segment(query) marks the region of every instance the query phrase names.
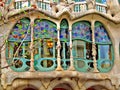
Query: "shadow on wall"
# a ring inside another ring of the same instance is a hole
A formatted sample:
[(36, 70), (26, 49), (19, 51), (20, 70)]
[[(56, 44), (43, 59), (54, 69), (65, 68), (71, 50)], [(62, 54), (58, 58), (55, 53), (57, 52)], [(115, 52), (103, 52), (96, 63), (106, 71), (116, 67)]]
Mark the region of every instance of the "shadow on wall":
[(63, 84), (60, 84), (56, 86), (55, 86), (53, 90), (72, 90), (71, 86), (65, 83), (61, 83)]
[(86, 89), (87, 90), (109, 90), (107, 89), (106, 88), (102, 86), (96, 85), (97, 86), (93, 86)]
[(25, 88), (25, 89), (22, 90), (35, 90), (37, 89), (29, 88)]

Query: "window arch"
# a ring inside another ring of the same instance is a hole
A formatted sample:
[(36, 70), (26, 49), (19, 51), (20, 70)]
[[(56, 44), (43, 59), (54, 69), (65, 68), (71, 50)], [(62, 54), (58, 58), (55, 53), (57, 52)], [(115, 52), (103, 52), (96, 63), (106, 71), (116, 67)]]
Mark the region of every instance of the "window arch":
[(92, 58), (93, 60), (92, 53), (92, 36), (91, 36), (92, 34), (90, 26), (91, 26), (89, 22), (85, 21), (80, 21), (82, 22), (77, 22), (72, 25), (72, 32), (73, 48), (73, 55), (75, 62), (75, 67), (78, 71), (82, 71), (85, 72), (90, 70), (91, 71), (93, 67), (93, 62)]
[(13, 66), (11, 66), (12, 69), (19, 72), (22, 71), (24, 71), (29, 70), (29, 66), (30, 60), (29, 62), (30, 57), (30, 53), (28, 52), (30, 52), (29, 49), (30, 51), (29, 47), (31, 39), (30, 30), (30, 19), (28, 18), (23, 18), (19, 20), (15, 25), (10, 33), (8, 37), (8, 41), (6, 51), (6, 57), (8, 64), (10, 64), (14, 62), (16, 64)]
[(69, 27), (68, 22), (66, 19), (63, 19), (60, 24), (60, 39), (61, 45), (60, 54), (62, 61), (62, 66), (65, 70), (69, 67), (70, 63), (70, 59), (69, 61), (70, 57), (69, 44), (69, 29), (68, 31)]
[(113, 54), (112, 43), (106, 29), (105, 28), (102, 23), (101, 23), (97, 21), (96, 23), (95, 21), (95, 41), (97, 49), (97, 57), (98, 67), (99, 71), (103, 72), (107, 72), (110, 71), (113, 65), (113, 57), (114, 59)]
[(94, 33), (91, 31), (91, 26), (89, 22), (83, 21), (79, 21), (81, 22), (77, 22), (72, 25), (72, 34), (73, 46), (72, 53), (73, 51), (73, 56), (75, 64), (74, 67), (75, 65), (76, 70), (84, 72), (92, 71), (94, 67), (93, 66), (93, 57), (92, 52), (93, 54), (92, 49), (93, 44), (92, 46), (93, 43), (92, 38), (93, 33), (95, 37), (94, 36), (96, 46), (96, 50), (97, 54), (96, 52), (97, 67), (100, 72), (106, 72), (110, 71), (113, 65), (113, 59), (114, 61), (113, 52), (112, 43), (108, 34), (102, 23), (98, 22), (99, 21), (95, 22), (95, 29)]
[(57, 53), (55, 48), (56, 48), (57, 37), (57, 33), (56, 24), (48, 20), (42, 19), (37, 19), (35, 20), (34, 31), (34, 37), (35, 41), (34, 39), (35, 50), (34, 54), (35, 64), (35, 69), (39, 71), (51, 71), (55, 69), (56, 65), (56, 55)]

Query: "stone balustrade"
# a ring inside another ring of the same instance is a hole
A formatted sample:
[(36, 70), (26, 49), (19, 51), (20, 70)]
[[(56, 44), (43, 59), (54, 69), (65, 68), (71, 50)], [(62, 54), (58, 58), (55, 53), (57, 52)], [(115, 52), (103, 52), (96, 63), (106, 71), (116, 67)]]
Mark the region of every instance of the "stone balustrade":
[(107, 12), (107, 5), (106, 4), (96, 3), (96, 10), (100, 12), (105, 13)]
[[(13, 7), (14, 5), (14, 9), (20, 9), (29, 7), (36, 8), (37, 8), (44, 11), (51, 11), (52, 7), (50, 6), (51, 2), (50, 1), (44, 2), (40, 0), (36, 1), (33, 3), (33, 1), (27, 0), (18, 0), (20, 1), (16, 0), (13, 4), (14, 4)], [(73, 10), (72, 8), (73, 11), (71, 12), (75, 13), (79, 13), (88, 11), (88, 6), (86, 1), (82, 1), (84, 2), (74, 2), (74, 5), (72, 6)], [(107, 5), (105, 4), (97, 3), (96, 1), (96, 9), (98, 12), (105, 13), (107, 12)]]
[(85, 2), (76, 2), (74, 6), (74, 12), (83, 12), (87, 10), (87, 3)]

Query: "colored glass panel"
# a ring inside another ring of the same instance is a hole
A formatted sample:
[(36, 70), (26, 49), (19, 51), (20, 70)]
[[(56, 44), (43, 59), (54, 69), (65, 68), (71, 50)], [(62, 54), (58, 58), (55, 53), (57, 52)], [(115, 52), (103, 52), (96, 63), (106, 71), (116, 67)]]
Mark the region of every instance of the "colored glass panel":
[(60, 28), (60, 38), (63, 39), (68, 39), (69, 37), (68, 27), (68, 23), (66, 19), (64, 19), (61, 21)]
[(35, 39), (42, 38), (56, 38), (57, 37), (57, 33), (56, 24), (55, 24), (50, 21), (46, 20), (36, 20), (35, 22), (34, 33)]
[(19, 20), (15, 26), (14, 27), (12, 31), (9, 36), (8, 40), (13, 41), (22, 41), (22, 40), (26, 41), (30, 41), (31, 39), (30, 31), (30, 27), (29, 23), (30, 25), (30, 20), (28, 18), (24, 18), (20, 20)]
[(91, 36), (91, 32), (90, 25), (88, 22), (78, 22), (74, 24), (73, 23), (72, 32), (72, 38), (75, 39), (76, 38), (83, 39), (91, 41), (92, 40)]
[(105, 43), (109, 43), (110, 41), (110, 39), (105, 28), (104, 27), (100, 22), (96, 22), (95, 25), (95, 40), (96, 42)]

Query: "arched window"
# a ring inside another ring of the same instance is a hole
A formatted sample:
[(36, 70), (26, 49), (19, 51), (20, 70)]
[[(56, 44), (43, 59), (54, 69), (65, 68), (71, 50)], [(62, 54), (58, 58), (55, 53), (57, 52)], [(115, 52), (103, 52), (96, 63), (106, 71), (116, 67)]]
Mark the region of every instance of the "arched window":
[(99, 71), (104, 72), (109, 72), (107, 71), (111, 70), (113, 63), (113, 56), (112, 43), (108, 34), (106, 30), (102, 24), (103, 23), (97, 22), (95, 24), (95, 41), (97, 49), (97, 57), (98, 67)]
[(16, 71), (25, 71), (29, 69), (29, 63), (30, 55), (30, 51), (29, 47), (31, 39), (30, 30), (30, 24), (29, 26), (30, 22), (30, 19), (28, 18), (24, 18), (20, 20), (15, 24), (16, 25), (12, 28), (14, 29), (11, 31), (9, 36), (8, 39), (7, 47), (6, 52), (6, 57), (8, 64), (15, 63), (14, 66), (11, 66), (12, 69)]
[[(73, 56), (75, 64), (74, 67), (75, 65), (76, 70), (85, 72), (92, 71), (94, 67), (93, 66), (93, 57), (92, 52), (93, 54), (92, 50), (93, 48), (92, 41), (93, 43), (92, 37), (93, 33), (92, 35), (91, 27), (90, 23), (85, 21), (80, 21), (82, 22), (77, 22), (73, 24), (72, 28), (72, 32), (73, 48)], [(103, 25), (99, 22), (95, 22), (95, 34), (94, 32), (95, 37), (93, 38), (95, 38), (96, 50), (97, 54), (96, 52), (97, 67), (100, 72), (106, 72), (110, 71), (113, 65), (113, 58), (114, 60), (113, 54), (112, 43), (108, 34), (106, 31), (106, 30)]]
[(60, 24), (60, 35), (61, 47), (60, 54), (62, 61), (62, 65), (64, 69), (67, 69), (70, 64), (70, 59), (69, 61), (70, 56), (69, 45), (69, 32), (68, 27), (69, 29), (68, 23), (66, 19), (63, 19)]
[(92, 53), (92, 43), (91, 45), (92, 39), (91, 32), (90, 23), (85, 21), (80, 21), (82, 22), (77, 22), (72, 25), (72, 32), (73, 48), (73, 55), (75, 62), (75, 68), (79, 71), (83, 71), (85, 72), (90, 70), (91, 71), (93, 67), (93, 62), (92, 58), (93, 60)]
[(34, 54), (35, 64), (35, 69), (39, 71), (50, 71), (55, 69), (56, 65), (56, 56), (57, 58), (56, 54), (57, 54), (56, 50), (57, 34), (56, 24), (52, 22), (47, 20), (37, 19), (35, 20), (34, 31), (34, 42), (35, 50)]

